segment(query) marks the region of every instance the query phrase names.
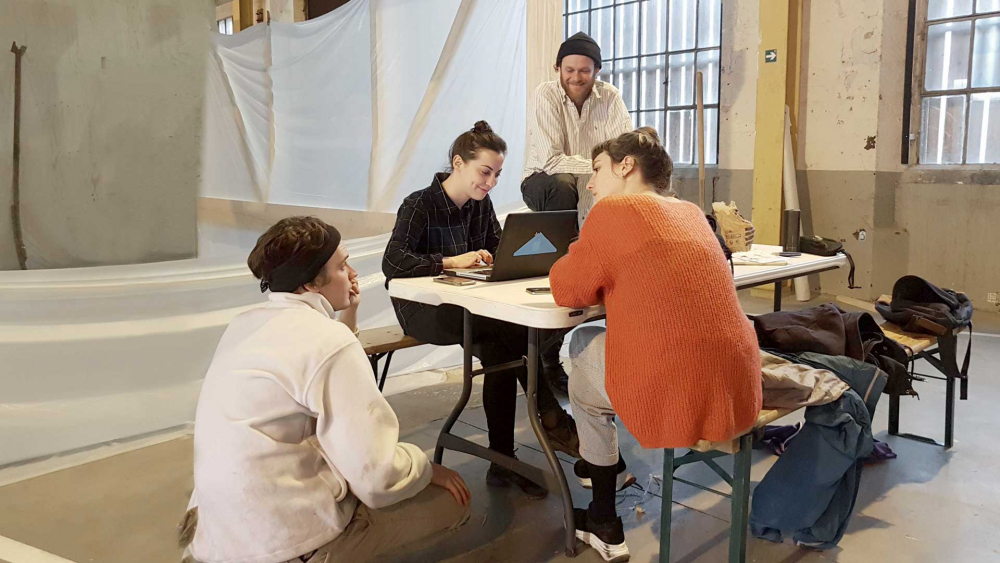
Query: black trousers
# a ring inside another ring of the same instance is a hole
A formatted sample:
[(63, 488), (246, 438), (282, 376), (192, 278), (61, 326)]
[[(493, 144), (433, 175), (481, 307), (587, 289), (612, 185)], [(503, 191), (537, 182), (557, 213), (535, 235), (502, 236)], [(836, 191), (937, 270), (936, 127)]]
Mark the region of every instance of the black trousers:
[[(576, 210), (578, 205), (579, 197), (577, 190), (577, 176), (566, 173), (550, 175), (543, 172), (538, 172), (526, 178), (522, 183), (521, 188), (524, 203), (533, 211), (551, 211)], [(542, 361), (545, 366), (552, 366), (559, 363), (559, 353), (563, 344), (563, 339), (559, 339), (550, 347), (542, 352)]]
[(576, 210), (579, 198), (576, 185), (577, 177), (572, 174), (565, 173), (550, 175), (543, 172), (538, 172), (526, 178), (522, 183), (521, 188), (524, 203), (533, 211), (549, 211)]
[[(514, 451), (514, 427), (516, 411), (516, 380), (527, 392), (527, 369), (525, 365), (517, 368), (486, 374), (484, 378), (483, 399), (488, 428), (489, 448), (507, 455), (512, 455)], [(522, 359), (527, 355), (528, 331), (527, 327), (485, 317), (473, 316), (473, 353), (486, 368)], [(463, 309), (450, 305), (425, 306), (414, 312), (406, 321), (406, 334), (424, 342), (437, 345), (463, 344)], [(539, 414), (562, 408), (550, 389), (540, 379), (537, 388), (537, 403)]]

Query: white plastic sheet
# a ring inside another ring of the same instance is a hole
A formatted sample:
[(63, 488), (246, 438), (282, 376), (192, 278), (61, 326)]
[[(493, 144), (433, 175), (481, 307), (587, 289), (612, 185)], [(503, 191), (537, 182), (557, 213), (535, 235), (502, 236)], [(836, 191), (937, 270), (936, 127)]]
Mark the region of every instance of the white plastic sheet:
[[(471, 0), (355, 0), (323, 17), (303, 23), (255, 26), (232, 37), (216, 36), (210, 64), (206, 116), (204, 196), (302, 206), (394, 212), (406, 195), (429, 184), (432, 174), (446, 167), (449, 143), (479, 120), (487, 120), (508, 142), (510, 150), (501, 180), (492, 197), (499, 210), (520, 205), (519, 180), (523, 166), (526, 100), (526, 0), (491, 2)], [(232, 170), (244, 154), (252, 174)]]

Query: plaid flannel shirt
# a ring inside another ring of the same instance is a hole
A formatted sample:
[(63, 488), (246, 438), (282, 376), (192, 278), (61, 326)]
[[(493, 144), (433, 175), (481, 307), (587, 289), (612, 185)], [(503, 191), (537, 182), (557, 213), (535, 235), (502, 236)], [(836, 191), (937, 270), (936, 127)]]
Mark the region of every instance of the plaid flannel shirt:
[[(408, 196), (401, 204), (393, 231), (383, 257), (382, 270), (386, 277), (386, 288), (393, 278), (421, 277), (439, 275), (443, 272), (443, 259), (478, 250), (485, 249), (495, 256), (502, 231), (489, 197), (479, 201), (470, 199), (461, 209), (447, 196), (442, 184), (449, 174), (441, 173), (435, 175), (431, 186)], [(405, 332), (409, 317), (428, 305), (392, 298), (397, 318)]]

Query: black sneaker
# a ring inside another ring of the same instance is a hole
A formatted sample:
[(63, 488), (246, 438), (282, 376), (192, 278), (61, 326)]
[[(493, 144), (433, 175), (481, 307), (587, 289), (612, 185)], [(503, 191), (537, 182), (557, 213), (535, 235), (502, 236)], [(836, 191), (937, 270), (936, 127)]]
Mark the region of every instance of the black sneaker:
[(487, 473), (486, 481), (489, 486), (501, 488), (506, 488), (513, 484), (520, 488), (528, 498), (536, 500), (544, 499), (547, 496), (548, 492), (545, 488), (522, 476), (506, 468), (492, 462)]
[(623, 526), (621, 518), (617, 517), (612, 521), (602, 524), (598, 524), (593, 521), (588, 510), (584, 509), (574, 509), (575, 532), (576, 538), (589, 545), (597, 551), (605, 561), (612, 563), (621, 563), (629, 561), (630, 554), (625, 542)]
[(561, 362), (551, 365), (543, 365), (542, 370), (542, 378), (554, 392), (564, 395), (568, 395), (568, 376)]
[[(581, 459), (574, 464), (574, 473), (580, 483), (585, 489), (592, 489), (592, 481), (589, 474), (589, 468), (588, 463)], [(620, 492), (636, 483), (637, 479), (635, 475), (622, 468), (617, 475), (616, 486), (616, 491)]]
[[(563, 452), (575, 458), (580, 458), (579, 449), (579, 439), (576, 424), (572, 417), (560, 408), (553, 414), (542, 414), (543, 428), (550, 444), (555, 450)], [(551, 425), (545, 422), (548, 418)]]

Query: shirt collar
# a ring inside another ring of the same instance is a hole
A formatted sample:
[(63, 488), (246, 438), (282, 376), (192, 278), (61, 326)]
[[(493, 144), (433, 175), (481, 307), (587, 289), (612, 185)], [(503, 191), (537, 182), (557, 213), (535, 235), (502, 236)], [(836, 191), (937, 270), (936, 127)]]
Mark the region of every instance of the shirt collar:
[(334, 319), (336, 315), (335, 311), (326, 298), (318, 293), (312, 292), (308, 292), (300, 294), (281, 292), (273, 292), (268, 295), (269, 302), (275, 306), (282, 308), (290, 308), (309, 307), (329, 318)]
[[(588, 96), (588, 100), (592, 98), (596, 100), (600, 100), (601, 96), (598, 84), (602, 82), (601, 80), (595, 79), (590, 96)], [(568, 94), (563, 87), (560, 78), (557, 82), (559, 89), (562, 93), (565, 101), (572, 101)]]
[[(450, 175), (450, 173), (436, 173), (431, 184), (431, 197), (437, 206), (446, 210), (451, 213), (462, 211), (451, 199), (444, 190), (443, 183)], [(464, 207), (464, 209), (471, 208), (472, 200), (471, 198)]]

